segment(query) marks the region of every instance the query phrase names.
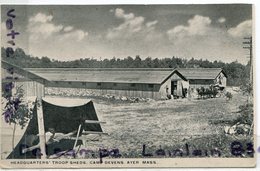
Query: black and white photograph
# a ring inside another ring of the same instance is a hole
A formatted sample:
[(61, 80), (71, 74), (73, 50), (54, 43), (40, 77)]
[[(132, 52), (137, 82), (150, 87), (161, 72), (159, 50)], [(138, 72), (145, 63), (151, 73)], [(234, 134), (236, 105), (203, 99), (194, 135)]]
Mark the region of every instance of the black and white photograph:
[(85, 5), (30, 5), (22, 4), (18, 5), (2, 4), (1, 9), (1, 84), (2, 88), (1, 105), (2, 112), (0, 134), (1, 168), (35, 168), (44, 167), (67, 168), (71, 167), (92, 168), (123, 167), (127, 168), (146, 167), (254, 167), (256, 163), (255, 112), (255, 101), (254, 8), (254, 4), (171, 4)]

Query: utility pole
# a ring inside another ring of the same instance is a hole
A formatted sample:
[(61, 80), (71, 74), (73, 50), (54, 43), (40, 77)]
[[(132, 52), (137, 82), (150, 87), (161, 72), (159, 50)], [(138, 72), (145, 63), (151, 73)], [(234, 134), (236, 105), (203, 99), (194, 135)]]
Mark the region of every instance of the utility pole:
[(245, 37), (243, 38), (247, 41), (243, 42), (244, 45), (247, 45), (242, 48), (247, 49), (249, 50), (250, 66), (250, 84), (253, 85), (253, 60), (252, 55), (253, 57), (252, 52), (252, 37)]

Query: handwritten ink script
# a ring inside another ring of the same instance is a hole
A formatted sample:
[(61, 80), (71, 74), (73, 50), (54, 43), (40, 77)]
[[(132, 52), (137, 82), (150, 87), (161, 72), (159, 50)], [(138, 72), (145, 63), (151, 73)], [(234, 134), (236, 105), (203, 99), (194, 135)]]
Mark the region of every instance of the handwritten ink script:
[[(141, 157), (146, 157), (198, 157), (202, 156), (207, 157), (221, 157), (221, 150), (216, 147), (217, 148), (211, 149), (191, 149), (189, 145), (187, 144), (184, 145), (184, 148), (175, 149), (169, 150), (165, 150), (161, 148), (161, 147), (152, 153), (147, 153), (147, 149), (148, 147), (144, 144), (142, 147)], [(74, 150), (70, 150), (66, 152), (65, 153), (58, 148), (54, 148), (55, 154), (55, 156), (58, 157), (62, 156), (69, 157), (75, 157), (77, 152), (81, 156), (91, 155), (90, 156), (90, 158), (95, 158), (99, 157), (100, 159), (100, 163), (102, 163), (102, 158), (108, 157), (117, 158), (121, 158), (122, 156), (119, 149), (115, 148), (116, 149), (106, 149), (102, 148), (95, 152), (95, 151), (83, 148), (78, 151)], [(242, 143), (238, 141), (235, 141), (230, 144), (230, 153), (235, 157), (242, 157), (246, 155), (253, 156), (255, 151), (254, 152), (254, 147), (252, 142), (247, 143), (244, 147)], [(38, 149), (31, 152), (36, 156), (38, 152)], [(25, 148), (26, 146), (28, 149), (28, 146), (22, 145), (21, 148)], [(21, 155), (25, 155), (22, 153), (21, 151)]]
[[(11, 76), (6, 76), (5, 80), (11, 80), (11, 81), (4, 84), (4, 97), (7, 101), (6, 106), (5, 104), (5, 109), (3, 113), (5, 120), (7, 123), (11, 122), (12, 117), (15, 112), (16, 111), (17, 111), (21, 102), (21, 101), (20, 97), (13, 97), (12, 91), (14, 87), (14, 85), (13, 80), (17, 80), (18, 78), (19, 77), (14, 77), (14, 68), (11, 67), (7, 69), (7, 71), (10, 75)], [(16, 17), (15, 13), (15, 9), (10, 9), (9, 11), (8, 9), (7, 16), (8, 18), (5, 23), (6, 25), (7, 30), (11, 32), (6, 35), (9, 38), (12, 39), (7, 41), (8, 44), (12, 45), (12, 47), (7, 47), (6, 50), (6, 56), (11, 58), (14, 53), (13, 47), (16, 45), (14, 39), (15, 41), (16, 36), (20, 34), (20, 33), (15, 31), (14, 28), (14, 20)]]
[(7, 42), (7, 43), (13, 46), (11, 47), (7, 47), (6, 49), (6, 53), (7, 57), (9, 57), (14, 54), (14, 51), (12, 47), (15, 46), (15, 42), (14, 39), (17, 38), (15, 37), (21, 33), (15, 31), (14, 28), (14, 20), (16, 17), (15, 12), (14, 14), (15, 10), (16, 9), (10, 9), (7, 13), (8, 20), (7, 18), (6, 23), (6, 27), (9, 32), (10, 30), (10, 33), (7, 33), (7, 37), (9, 37), (12, 39)]
[[(1, 156), (0, 166), (7, 168), (30, 168), (42, 166), (47, 168), (92, 167), (100, 168), (113, 167), (235, 167), (251, 167), (255, 165), (256, 155), (260, 148), (256, 149), (255, 130), (255, 116), (253, 69), (254, 36), (253, 5), (245, 4), (202, 5), (196, 4), (174, 5), (138, 5), (132, 6), (108, 5), (77, 5), (73, 6), (59, 5), (6, 5), (1, 5), (2, 27), (1, 33), (3, 42), (1, 46), (2, 78), (2, 115), (0, 137)], [(249, 51), (249, 59), (243, 50)], [(197, 12), (203, 10), (203, 16)]]

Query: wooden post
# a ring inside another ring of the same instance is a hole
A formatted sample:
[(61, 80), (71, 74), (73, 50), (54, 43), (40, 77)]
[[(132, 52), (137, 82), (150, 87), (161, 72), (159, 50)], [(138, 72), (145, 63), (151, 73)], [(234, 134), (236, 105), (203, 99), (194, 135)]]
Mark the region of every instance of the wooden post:
[(81, 127), (81, 124), (80, 124), (77, 132), (77, 136), (74, 144), (73, 149), (74, 150), (77, 144), (77, 142), (78, 140)]
[(44, 121), (43, 116), (42, 101), (42, 97), (38, 97), (37, 100), (37, 112), (38, 124), (39, 136), (39, 140), (41, 153), (42, 155), (41, 154), (41, 159), (46, 159), (46, 141), (45, 136)]
[(251, 36), (250, 43), (250, 50), (249, 48), (250, 52), (250, 81), (252, 87), (253, 85), (253, 60), (252, 47), (253, 49), (252, 42), (252, 38)]
[(242, 43), (246, 45), (246, 46), (242, 48), (247, 49), (249, 50), (250, 66), (250, 82), (253, 86), (253, 54), (252, 50), (253, 46), (252, 47), (253, 40), (252, 42), (252, 37), (245, 37), (244, 39), (248, 41)]
[(76, 158), (77, 152), (75, 152), (74, 149), (75, 149), (79, 138), (79, 134), (81, 129), (81, 123), (78, 128), (76, 139), (72, 150), (74, 151), (74, 152), (73, 156), (74, 154), (74, 158)]

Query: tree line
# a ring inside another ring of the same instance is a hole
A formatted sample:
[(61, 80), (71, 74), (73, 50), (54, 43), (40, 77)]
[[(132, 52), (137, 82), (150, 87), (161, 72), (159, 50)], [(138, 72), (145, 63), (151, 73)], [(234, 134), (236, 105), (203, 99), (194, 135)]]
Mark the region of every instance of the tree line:
[(123, 59), (117, 58), (107, 59), (107, 58), (100, 60), (92, 58), (81, 58), (76, 60), (70, 61), (62, 61), (51, 59), (45, 56), (40, 58), (31, 56), (26, 54), (23, 49), (19, 48), (15, 49), (14, 53), (7, 57), (6, 53), (6, 49), (2, 47), (1, 50), (1, 55), (2, 59), (11, 63), (19, 66), (25, 68), (222, 68), (227, 75), (228, 76), (227, 83), (230, 86), (237, 86), (246, 85), (249, 83), (249, 79), (250, 67), (249, 62), (246, 66), (236, 61), (229, 63), (225, 63), (221, 61), (216, 61), (216, 60), (212, 62), (207, 60), (190, 58), (192, 59), (186, 59), (173, 56), (172, 58), (153, 58), (149, 57), (142, 59), (138, 54), (134, 57), (129, 56)]

